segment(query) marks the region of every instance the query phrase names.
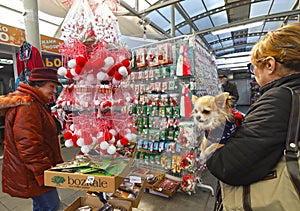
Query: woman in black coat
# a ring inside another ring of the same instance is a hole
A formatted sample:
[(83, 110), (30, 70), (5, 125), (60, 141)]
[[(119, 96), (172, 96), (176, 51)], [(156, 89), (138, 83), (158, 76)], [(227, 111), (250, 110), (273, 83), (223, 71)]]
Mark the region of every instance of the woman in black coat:
[(296, 22), (285, 26), (269, 33), (253, 47), (252, 51), (251, 60), (253, 67), (252, 72), (255, 76), (256, 80), (260, 87), (261, 98), (250, 107), (241, 126), (237, 130), (235, 134), (229, 139), (225, 146), (216, 151), (207, 161), (207, 166), (211, 173), (221, 181), (232, 186), (248, 185), (261, 180), (270, 172), (274, 169), (283, 156), (288, 129), (288, 125), (291, 108), (291, 92), (283, 87), (289, 87), (293, 89), (300, 88), (300, 23)]

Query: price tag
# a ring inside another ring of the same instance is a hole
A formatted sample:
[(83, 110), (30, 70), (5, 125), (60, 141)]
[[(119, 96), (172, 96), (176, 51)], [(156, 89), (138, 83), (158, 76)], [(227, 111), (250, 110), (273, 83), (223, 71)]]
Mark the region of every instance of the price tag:
[(129, 176), (130, 182), (133, 183), (142, 183), (142, 181), (141, 177), (137, 176)]

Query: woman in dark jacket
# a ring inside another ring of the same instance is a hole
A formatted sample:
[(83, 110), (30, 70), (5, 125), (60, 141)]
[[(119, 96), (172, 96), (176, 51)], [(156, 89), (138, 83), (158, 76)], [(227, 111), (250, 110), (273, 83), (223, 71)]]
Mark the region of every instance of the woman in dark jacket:
[(60, 83), (58, 80), (56, 70), (47, 68), (41, 68), (32, 70), (29, 80), (29, 85), (20, 83), (16, 91), (5, 96), (0, 96), (0, 111), (5, 117), (5, 127), (4, 150), (2, 173), (2, 191), (14, 197), (29, 198), (33, 198), (33, 210), (57, 210), (60, 202), (57, 190), (54, 188), (44, 186), (44, 171), (59, 163), (63, 162), (60, 150), (57, 131), (55, 122), (47, 105), (56, 93), (57, 87)]
[(269, 33), (252, 48), (251, 62), (254, 68), (252, 70), (257, 82), (260, 86), (261, 97), (257, 102), (250, 107), (241, 126), (237, 130), (235, 134), (229, 139), (225, 146), (216, 151), (207, 161), (207, 166), (211, 173), (224, 183), (235, 186), (248, 185), (261, 180), (274, 169), (283, 156), (288, 129), (288, 125), (291, 107), (291, 92), (285, 87), (296, 88), (300, 89), (300, 23), (296, 22), (285, 26)]

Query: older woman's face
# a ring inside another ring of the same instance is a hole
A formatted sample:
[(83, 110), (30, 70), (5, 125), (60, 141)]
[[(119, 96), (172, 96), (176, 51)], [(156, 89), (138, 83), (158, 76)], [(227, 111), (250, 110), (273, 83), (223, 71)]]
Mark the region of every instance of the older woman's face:
[(274, 57), (267, 57), (264, 59), (264, 63), (261, 65), (254, 65), (254, 70), (253, 72), (255, 76), (256, 80), (259, 85), (259, 86), (263, 86), (268, 83), (277, 79), (278, 79), (287, 74), (290, 74), (287, 72), (285, 73), (283, 68), (281, 64), (279, 62), (278, 63)]
[(259, 68), (258, 66), (254, 66), (254, 72), (255, 78), (257, 82), (260, 85), (258, 86), (262, 86), (269, 82), (268, 75), (267, 73), (266, 75), (267, 71), (266, 72), (265, 67)]
[(54, 82), (46, 82), (42, 87), (38, 87), (39, 90), (50, 100), (51, 100), (53, 96), (57, 94), (57, 88), (58, 84)]

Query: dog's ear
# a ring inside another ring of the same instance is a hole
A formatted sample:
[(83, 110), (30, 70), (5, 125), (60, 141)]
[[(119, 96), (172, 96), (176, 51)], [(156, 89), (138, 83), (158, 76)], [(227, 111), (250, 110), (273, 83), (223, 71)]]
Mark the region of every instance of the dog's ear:
[(197, 100), (199, 98), (195, 95), (192, 95), (192, 101), (194, 104)]
[(216, 96), (215, 97), (215, 102), (218, 107), (223, 108), (225, 108), (229, 105), (227, 105), (229, 101), (228, 102), (229, 98), (229, 94), (228, 92), (224, 92)]

